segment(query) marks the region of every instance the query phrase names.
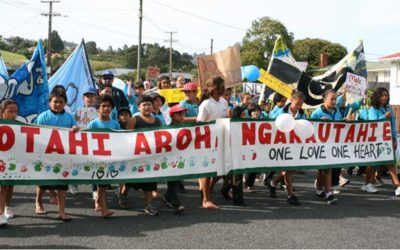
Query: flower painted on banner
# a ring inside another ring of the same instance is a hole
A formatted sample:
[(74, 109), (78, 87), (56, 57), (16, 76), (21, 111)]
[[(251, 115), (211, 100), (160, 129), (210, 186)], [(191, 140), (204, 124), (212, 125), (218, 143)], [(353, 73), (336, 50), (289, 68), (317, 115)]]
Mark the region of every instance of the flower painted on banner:
[(60, 173), (62, 166), (60, 163), (56, 163), (53, 167), (53, 173), (58, 174), (56, 173)]
[(167, 169), (168, 167), (168, 159), (165, 157), (164, 157), (161, 162), (161, 168), (163, 169)]
[(0, 172), (4, 172), (6, 169), (6, 163), (2, 160), (0, 160)]
[(155, 164), (153, 168), (155, 171), (161, 170), (160, 169), (160, 164)]
[(39, 161), (34, 162), (34, 170), (38, 172), (40, 172), (42, 170), (43, 166), (43, 162), (39, 160)]
[(27, 169), (27, 164), (25, 164), (21, 166), (21, 170), (19, 171), (23, 172), (27, 172), (28, 168)]
[(68, 177), (69, 173), (68, 171), (64, 171), (62, 174), (64, 178)]

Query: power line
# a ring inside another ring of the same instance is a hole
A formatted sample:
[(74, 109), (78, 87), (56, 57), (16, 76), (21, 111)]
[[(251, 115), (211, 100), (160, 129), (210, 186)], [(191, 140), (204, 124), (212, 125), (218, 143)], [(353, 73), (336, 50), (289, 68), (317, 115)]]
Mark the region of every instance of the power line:
[(162, 6), (190, 16), (194, 17), (211, 22), (217, 24), (227, 27), (237, 30), (243, 31), (247, 31), (245, 29), (238, 27), (237, 27), (227, 24), (214, 20), (204, 17), (196, 15), (192, 13), (179, 9), (164, 4), (154, 0), (150, 0), (150, 1)]

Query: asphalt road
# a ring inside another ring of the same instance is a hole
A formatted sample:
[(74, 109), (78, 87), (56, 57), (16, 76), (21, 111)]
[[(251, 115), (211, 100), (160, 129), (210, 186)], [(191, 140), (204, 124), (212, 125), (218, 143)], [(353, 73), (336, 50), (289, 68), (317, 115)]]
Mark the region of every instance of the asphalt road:
[[(57, 207), (46, 203), (45, 208), (49, 213), (44, 216), (34, 214), (34, 186), (18, 186), (15, 191), (13, 202), (13, 210), (17, 216), (11, 220), (6, 228), (0, 229), (0, 248), (258, 248), (400, 248), (398, 236), (400, 231), (400, 198), (394, 197), (394, 190), (388, 178), (383, 178), (386, 183), (377, 194), (368, 194), (360, 191), (362, 177), (353, 176), (350, 184), (337, 196), (339, 200), (336, 205), (327, 205), (314, 195), (313, 181), (316, 174), (310, 171), (303, 175), (295, 175), (296, 194), (303, 204), (299, 207), (286, 204), (286, 193), (277, 191), (278, 198), (269, 198), (268, 189), (257, 183), (257, 193), (245, 193), (247, 207), (234, 207), (219, 194), (214, 195), (221, 208), (215, 211), (210, 211), (200, 208), (200, 200), (195, 181), (186, 181), (187, 193), (181, 196), (186, 209), (185, 213), (180, 216), (176, 215), (162, 204), (159, 198), (154, 202), (160, 209), (160, 215), (154, 217), (142, 215), (143, 201), (141, 193), (130, 191), (131, 210), (122, 210), (118, 208), (113, 192), (109, 191), (109, 207), (115, 211), (115, 217), (107, 219), (100, 218), (94, 211), (89, 185), (80, 186), (82, 193), (75, 195), (68, 195), (67, 211), (74, 220), (70, 222), (62, 222), (55, 219)], [(165, 190), (165, 185), (159, 185), (162, 194)]]

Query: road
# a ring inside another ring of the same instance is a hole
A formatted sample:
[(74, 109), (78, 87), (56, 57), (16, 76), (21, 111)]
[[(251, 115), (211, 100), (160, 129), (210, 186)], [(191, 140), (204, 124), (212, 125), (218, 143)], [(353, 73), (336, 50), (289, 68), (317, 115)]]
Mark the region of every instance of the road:
[[(219, 193), (214, 196), (222, 209), (211, 211), (200, 208), (200, 200), (196, 181), (186, 181), (188, 192), (181, 196), (186, 209), (185, 213), (180, 216), (176, 215), (162, 204), (159, 198), (154, 202), (160, 209), (160, 215), (155, 217), (147, 216), (142, 214), (143, 201), (141, 193), (130, 190), (131, 210), (122, 210), (117, 207), (116, 200), (111, 190), (108, 195), (110, 208), (115, 211), (115, 216), (108, 219), (101, 218), (94, 212), (89, 185), (80, 186), (82, 193), (75, 195), (68, 195), (67, 204), (67, 211), (73, 219), (71, 222), (62, 222), (55, 219), (57, 207), (46, 203), (45, 208), (49, 212), (46, 216), (35, 215), (34, 210), (34, 186), (18, 186), (15, 191), (13, 202), (13, 210), (18, 217), (11, 220), (6, 228), (0, 229), (0, 248), (7, 248), (258, 248), (400, 248), (400, 244), (397, 240), (400, 230), (400, 198), (395, 197), (389, 178), (383, 178), (386, 183), (377, 194), (368, 194), (360, 191), (362, 177), (353, 176), (350, 184), (341, 190), (337, 205), (327, 205), (314, 195), (313, 181), (315, 176), (315, 172), (309, 171), (302, 175), (295, 175), (296, 193), (302, 204), (299, 208), (286, 204), (285, 193), (278, 190), (278, 198), (269, 198), (268, 189), (257, 182), (257, 193), (245, 193), (247, 207), (236, 207), (231, 205), (229, 201), (224, 201)], [(165, 184), (158, 185), (162, 194), (165, 190)]]

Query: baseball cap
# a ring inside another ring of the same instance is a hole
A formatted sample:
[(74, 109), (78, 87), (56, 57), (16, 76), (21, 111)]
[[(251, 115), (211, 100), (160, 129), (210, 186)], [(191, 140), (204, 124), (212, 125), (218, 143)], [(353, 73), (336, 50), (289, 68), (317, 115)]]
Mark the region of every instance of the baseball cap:
[(106, 70), (102, 72), (101, 76), (112, 76), (113, 77), (114, 76), (113, 72), (109, 70)]
[(148, 94), (152, 99), (153, 100), (158, 97), (159, 97), (163, 100), (162, 101), (163, 106), (165, 102), (165, 97), (161, 96), (159, 93), (155, 92), (152, 92)]
[(129, 107), (123, 106), (124, 107), (120, 107), (120, 109), (118, 111), (118, 115), (120, 115), (120, 113), (126, 111), (124, 112), (128, 112), (131, 117), (132, 115), (131, 111)]
[(197, 90), (197, 84), (193, 82), (190, 82), (186, 83), (183, 87), (182, 91), (193, 91)]
[(177, 104), (175, 105), (174, 106), (170, 108), (169, 113), (171, 117), (172, 117), (174, 113), (180, 112), (184, 111), (185, 112), (189, 109), (181, 107), (179, 104)]
[(93, 94), (97, 95), (97, 89), (93, 87), (89, 86), (87, 86), (84, 88), (83, 95), (89, 94)]

